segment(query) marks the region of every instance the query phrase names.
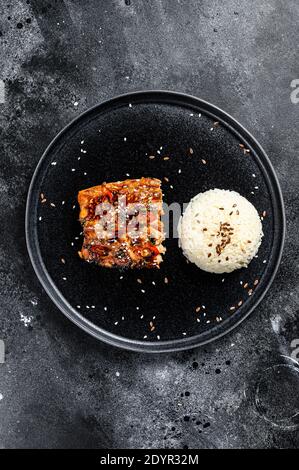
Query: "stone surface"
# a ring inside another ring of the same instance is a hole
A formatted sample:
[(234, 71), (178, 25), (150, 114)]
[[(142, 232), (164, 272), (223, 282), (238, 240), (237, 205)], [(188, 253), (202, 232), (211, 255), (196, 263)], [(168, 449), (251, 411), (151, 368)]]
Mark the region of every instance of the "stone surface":
[[(290, 418), (298, 409), (298, 371), (286, 357), (296, 353), (293, 340), (299, 338), (298, 315), (298, 106), (290, 101), (291, 81), (298, 78), (296, 46), (298, 35), (299, 7), (297, 0), (208, 1), (186, 0), (155, 0), (148, 2), (117, 0), (72, 0), (58, 1), (16, 0), (0, 4), (1, 78), (5, 80), (5, 104), (0, 104), (1, 148), (0, 196), (1, 200), (0, 338), (6, 342), (6, 362), (0, 366), (0, 447), (99, 448), (166, 448), (299, 447), (298, 430)], [(84, 110), (102, 100), (127, 91), (141, 89), (171, 89), (196, 95), (221, 107), (238, 119), (255, 135), (268, 153), (279, 177), (285, 199), (288, 231), (283, 260), (276, 279), (269, 293), (253, 315), (230, 335), (204, 348), (182, 353), (151, 356), (120, 351), (101, 344), (80, 331), (57, 310), (43, 291), (31, 267), (24, 240), (24, 216), (26, 196), (32, 173), (43, 151), (61, 127)], [(256, 395), (256, 384), (267, 367), (288, 362), (283, 375), (283, 397), (279, 396), (279, 386), (272, 387), (273, 374), (264, 375), (271, 378), (268, 387)], [(265, 410), (269, 401), (274, 413)], [(284, 373), (292, 370), (292, 378)]]

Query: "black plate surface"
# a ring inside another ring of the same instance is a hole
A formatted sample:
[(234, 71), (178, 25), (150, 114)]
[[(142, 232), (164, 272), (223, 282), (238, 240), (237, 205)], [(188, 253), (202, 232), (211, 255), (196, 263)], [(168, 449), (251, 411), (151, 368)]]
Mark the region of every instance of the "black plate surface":
[[(149, 91), (124, 95), (98, 105), (81, 115), (64, 129), (53, 141), (43, 155), (34, 174), (28, 194), (26, 221), (26, 234), (29, 253), (37, 275), (48, 294), (62, 312), (85, 331), (108, 343), (129, 349), (148, 352), (158, 352), (191, 348), (218, 338), (229, 331), (247, 317), (263, 298), (273, 279), (280, 261), (284, 238), (285, 225), (283, 202), (278, 182), (268, 157), (258, 143), (242, 126), (226, 113), (210, 104), (191, 96), (163, 91)], [(163, 182), (164, 201), (170, 204), (174, 202), (185, 203), (198, 193), (214, 188), (235, 190), (252, 202), (260, 214), (267, 213), (263, 221), (264, 238), (258, 254), (248, 268), (224, 275), (208, 274), (187, 263), (178, 246), (176, 239), (170, 238), (166, 241), (167, 252), (160, 270), (120, 271), (103, 269), (80, 260), (77, 253), (82, 243), (81, 228), (78, 219), (77, 194), (79, 190), (108, 181), (122, 180), (130, 177), (135, 178), (143, 176), (160, 178)], [(240, 144), (251, 151), (245, 154)], [(154, 331), (150, 331), (150, 321), (155, 325)], [(47, 201), (41, 204), (41, 193)], [(250, 287), (254, 293), (248, 295)], [(260, 282), (254, 286), (256, 278)]]

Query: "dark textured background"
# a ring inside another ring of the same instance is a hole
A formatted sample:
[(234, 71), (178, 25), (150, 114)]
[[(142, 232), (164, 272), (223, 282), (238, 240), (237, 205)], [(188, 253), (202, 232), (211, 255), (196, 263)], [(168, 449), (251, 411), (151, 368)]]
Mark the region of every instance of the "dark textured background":
[[(5, 79), (6, 101), (0, 105), (1, 146), (0, 337), (6, 344), (6, 364), (0, 364), (0, 447), (88, 447), (101, 448), (172, 447), (176, 448), (299, 447), (298, 429), (285, 418), (278, 427), (272, 423), (298, 412), (298, 369), (285, 368), (274, 384), (272, 375), (263, 375), (270, 382), (261, 391), (261, 396), (271, 408), (257, 407), (254, 396), (257, 382), (268, 366), (288, 361), (280, 355), (291, 356), (291, 341), (299, 337), (298, 316), (298, 223), (298, 106), (290, 102), (290, 82), (298, 77), (298, 57), (296, 50), (298, 37), (299, 5), (297, 0), (208, 1), (204, 0), (86, 0), (44, 1), (8, 0), (0, 5), (1, 78)], [(24, 237), (24, 218), (25, 200), (32, 173), (45, 147), (67, 122), (97, 102), (123, 92), (149, 88), (171, 89), (194, 94), (219, 106), (241, 121), (258, 139), (268, 153), (280, 179), (286, 206), (288, 233), (282, 264), (269, 294), (253, 315), (229, 336), (207, 347), (183, 353), (152, 356), (123, 352), (101, 344), (80, 331), (55, 308), (43, 291), (33, 272), (27, 255)]]

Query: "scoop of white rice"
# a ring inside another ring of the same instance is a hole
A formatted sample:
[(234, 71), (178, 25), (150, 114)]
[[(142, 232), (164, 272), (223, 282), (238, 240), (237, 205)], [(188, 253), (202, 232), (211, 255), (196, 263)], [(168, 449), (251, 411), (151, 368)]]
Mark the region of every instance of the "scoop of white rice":
[(245, 198), (236, 192), (227, 190), (214, 189), (199, 194), (191, 200), (180, 220), (178, 228), (179, 243), (187, 259), (203, 270), (214, 273), (228, 273), (240, 268), (246, 267), (257, 253), (263, 236), (261, 220), (255, 207)]

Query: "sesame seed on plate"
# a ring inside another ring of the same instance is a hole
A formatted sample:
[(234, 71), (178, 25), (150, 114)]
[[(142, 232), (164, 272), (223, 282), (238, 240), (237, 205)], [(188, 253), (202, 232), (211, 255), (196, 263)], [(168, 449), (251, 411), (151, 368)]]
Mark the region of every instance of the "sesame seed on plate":
[(53, 166), (57, 165), (57, 163), (58, 162), (54, 161), (52, 162), (51, 163), (52, 167)]

